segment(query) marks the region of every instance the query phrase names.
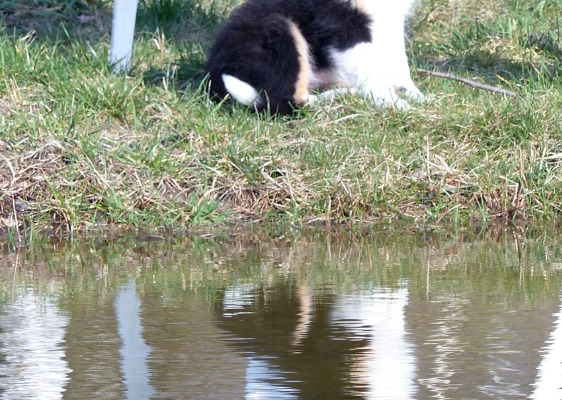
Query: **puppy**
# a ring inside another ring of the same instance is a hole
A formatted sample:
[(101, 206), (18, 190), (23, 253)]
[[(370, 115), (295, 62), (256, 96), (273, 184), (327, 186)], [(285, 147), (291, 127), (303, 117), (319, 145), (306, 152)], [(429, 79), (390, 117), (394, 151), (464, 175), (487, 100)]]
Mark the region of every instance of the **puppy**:
[(268, 110), (273, 114), (290, 114), (297, 107), (313, 104), (324, 99), (330, 99), (342, 92), (357, 92), (370, 100), (377, 106), (388, 106), (404, 109), (409, 107), (407, 101), (398, 96), (399, 92), (416, 101), (423, 101), (423, 96), (412, 80), (405, 51), (404, 30), (405, 21), (417, 0), (249, 0), (234, 11), (220, 32), (211, 50), (206, 66), (209, 78), (209, 88), (214, 98), (223, 99), (229, 97), (258, 111)]

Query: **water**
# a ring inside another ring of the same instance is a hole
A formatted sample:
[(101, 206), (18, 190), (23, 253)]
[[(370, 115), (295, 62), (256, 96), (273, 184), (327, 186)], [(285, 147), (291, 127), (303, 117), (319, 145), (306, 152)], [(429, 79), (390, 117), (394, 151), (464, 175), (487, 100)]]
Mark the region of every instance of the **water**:
[(24, 251), (0, 253), (0, 399), (313, 399), (562, 399), (562, 245), (560, 233), (552, 229), (510, 231), (468, 232), (453, 236), (406, 231), (335, 235), (295, 233), (275, 238), (245, 231), (218, 238), (205, 235), (154, 241), (149, 236), (129, 237), (83, 238), (70, 243), (47, 242)]

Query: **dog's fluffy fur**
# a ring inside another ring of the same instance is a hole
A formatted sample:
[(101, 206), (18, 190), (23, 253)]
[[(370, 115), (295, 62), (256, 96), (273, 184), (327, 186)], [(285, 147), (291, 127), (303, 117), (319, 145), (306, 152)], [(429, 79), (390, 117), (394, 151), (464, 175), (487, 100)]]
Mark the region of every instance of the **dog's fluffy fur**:
[(295, 108), (329, 98), (342, 91), (358, 92), (371, 100), (376, 106), (394, 106), (398, 108), (408, 108), (408, 103), (398, 96), (398, 91), (419, 102), (424, 97), (412, 81), (405, 51), (404, 32), (405, 22), (416, 0), (249, 0), (235, 10), (220, 32), (212, 49), (206, 65), (211, 93), (215, 98), (223, 99), (229, 96), (238, 102), (260, 111), (269, 109), (273, 113), (290, 114)]

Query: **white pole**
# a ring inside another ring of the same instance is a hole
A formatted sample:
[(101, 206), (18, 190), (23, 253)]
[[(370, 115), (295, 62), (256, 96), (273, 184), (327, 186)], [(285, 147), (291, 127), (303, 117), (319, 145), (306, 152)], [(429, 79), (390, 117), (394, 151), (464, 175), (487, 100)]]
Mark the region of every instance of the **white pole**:
[(123, 381), (126, 393), (126, 399), (140, 400), (151, 399), (156, 393), (150, 381), (150, 373), (148, 365), (148, 360), (151, 351), (151, 347), (147, 345), (143, 337), (143, 328), (141, 316), (142, 301), (137, 294), (135, 278), (133, 278), (120, 289), (116, 297), (114, 305), (116, 318), (118, 323), (118, 330), (121, 341), (121, 370), (123, 374)]
[(112, 28), (111, 38), (110, 61), (114, 68), (115, 73), (128, 70), (133, 50), (133, 42), (138, 0), (115, 0), (114, 4)]

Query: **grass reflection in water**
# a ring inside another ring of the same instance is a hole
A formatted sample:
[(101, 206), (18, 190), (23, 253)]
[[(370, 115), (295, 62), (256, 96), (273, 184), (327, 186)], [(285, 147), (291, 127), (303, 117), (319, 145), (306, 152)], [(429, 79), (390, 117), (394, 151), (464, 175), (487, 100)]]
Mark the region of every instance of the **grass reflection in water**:
[[(56, 314), (64, 317), (63, 340), (51, 343), (67, 361), (67, 373), (58, 383), (69, 397), (82, 398), (103, 394), (107, 398), (124, 398), (129, 391), (122, 367), (123, 336), (115, 305), (126, 282), (135, 282), (143, 337), (150, 350), (142, 366), (148, 370), (149, 387), (164, 398), (319, 398), (458, 398), (529, 397), (549, 386), (543, 365), (555, 343), (554, 326), (560, 315), (560, 238), (554, 230), (466, 232), (454, 236), (423, 232), (393, 231), (386, 229), (380, 232), (327, 234), (295, 232), (279, 237), (241, 230), (221, 235), (195, 235), (150, 241), (146, 237), (116, 236), (84, 238), (71, 242), (43, 243), (19, 252), (4, 252), (0, 259), (1, 335), (14, 335), (14, 324), (3, 323), (13, 317), (25, 323), (37, 314), (12, 311), (15, 305), (31, 298), (38, 314), (45, 316), (47, 300), (56, 306)], [(25, 353), (3, 340), (2, 348), (0, 387), (6, 388), (23, 361), (5, 356), (17, 352), (37, 363), (34, 353)], [(20, 393), (31, 393), (32, 388), (20, 383)]]

